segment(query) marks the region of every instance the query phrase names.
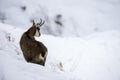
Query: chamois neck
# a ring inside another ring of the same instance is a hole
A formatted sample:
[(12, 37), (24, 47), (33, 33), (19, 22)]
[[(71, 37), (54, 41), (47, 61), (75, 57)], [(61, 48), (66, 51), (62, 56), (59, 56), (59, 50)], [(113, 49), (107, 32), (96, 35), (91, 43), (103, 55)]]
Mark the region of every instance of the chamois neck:
[(35, 37), (27, 32), (26, 33), (27, 37), (30, 39), (36, 40), (35, 39)]
[(33, 36), (28, 36), (32, 39), (35, 40), (35, 37)]
[(35, 27), (31, 27), (30, 30), (29, 28), (27, 32), (26, 30), (26, 33), (28, 37), (28, 38), (33, 39), (35, 40), (34, 35), (35, 37), (36, 29)]

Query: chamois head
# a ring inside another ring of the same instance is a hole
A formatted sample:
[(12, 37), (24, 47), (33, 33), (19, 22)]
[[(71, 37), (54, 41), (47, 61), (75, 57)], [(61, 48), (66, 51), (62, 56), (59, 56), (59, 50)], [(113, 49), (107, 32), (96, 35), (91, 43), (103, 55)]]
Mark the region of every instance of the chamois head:
[(40, 28), (45, 22), (45, 20), (44, 22), (41, 18), (39, 23), (35, 23), (33, 19), (33, 22), (32, 27), (27, 31), (29, 35), (30, 36), (34, 36), (39, 37), (41, 35), (40, 32)]

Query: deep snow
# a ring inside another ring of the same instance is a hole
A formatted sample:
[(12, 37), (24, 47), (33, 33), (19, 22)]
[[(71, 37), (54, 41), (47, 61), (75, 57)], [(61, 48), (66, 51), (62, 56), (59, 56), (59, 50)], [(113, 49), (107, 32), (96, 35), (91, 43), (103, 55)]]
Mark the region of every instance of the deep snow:
[[(56, 37), (48, 35), (42, 35), (41, 37), (37, 38), (36, 39), (43, 42), (48, 48), (48, 55), (45, 68), (39, 65), (26, 62), (19, 47), (19, 40), (23, 32), (27, 30), (23, 29), (17, 28), (16, 27), (0, 23), (0, 37), (1, 35), (0, 42), (0, 80), (54, 80), (103, 80), (119, 80), (120, 78), (120, 32), (116, 30), (114, 30), (103, 32), (97, 32), (88, 36), (79, 38), (66, 38)], [(60, 64), (61, 65), (63, 66), (61, 68)]]

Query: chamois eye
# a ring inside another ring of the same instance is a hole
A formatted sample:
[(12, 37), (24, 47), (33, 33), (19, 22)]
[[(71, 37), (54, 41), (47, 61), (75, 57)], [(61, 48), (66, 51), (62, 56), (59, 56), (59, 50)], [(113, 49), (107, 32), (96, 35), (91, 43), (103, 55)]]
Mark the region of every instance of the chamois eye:
[(38, 28), (37, 26), (37, 30), (40, 30), (39, 26)]
[(36, 24), (36, 27), (40, 27), (40, 25), (38, 24)]

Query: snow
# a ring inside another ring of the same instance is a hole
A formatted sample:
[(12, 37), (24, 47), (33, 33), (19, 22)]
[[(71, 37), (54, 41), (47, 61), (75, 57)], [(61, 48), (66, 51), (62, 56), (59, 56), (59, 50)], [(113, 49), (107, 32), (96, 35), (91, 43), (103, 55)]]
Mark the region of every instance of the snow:
[[(31, 26), (31, 20), (34, 19), (39, 22), (39, 18), (41, 18), (46, 21), (46, 23), (42, 29), (41, 28), (42, 33), (46, 34), (50, 34), (56, 36), (69, 37), (73, 36), (73, 37), (77, 36), (81, 37), (82, 36), (88, 35), (95, 32), (99, 32), (113, 30), (120, 30), (120, 9), (119, 11), (120, 5), (120, 0), (35, 0), (37, 1), (31, 0), (23, 0), (25, 1), (17, 0), (1, 0), (0, 3), (0, 20), (1, 22), (13, 25), (17, 27), (28, 28), (28, 26)], [(61, 26), (55, 22), (56, 19), (64, 25)], [(61, 15), (60, 19), (57, 18), (58, 15)], [(24, 8), (25, 6), (25, 10)]]
[[(120, 0), (0, 0), (0, 80), (120, 80), (120, 9), (119, 11), (120, 5)], [(45, 67), (35, 64), (31, 63), (27, 63), (24, 58), (21, 50), (19, 44), (20, 39), (22, 34), (31, 27), (31, 22), (33, 19), (37, 22), (40, 22), (39, 18), (45, 19), (45, 23), (41, 29), (41, 37), (35, 38), (39, 41), (43, 42), (47, 46), (48, 50), (48, 54)]]
[[(66, 80), (68, 79), (61, 74), (56, 72), (56, 73), (51, 70), (36, 64), (28, 63), (25, 61), (23, 56), (19, 48), (19, 45), (16, 46), (15, 44), (18, 44), (16, 43), (15, 42), (8, 39), (8, 36), (10, 35), (6, 35), (10, 32), (3, 31), (3, 27), (2, 30), (0, 28), (0, 37), (1, 35), (0, 41), (0, 45), (1, 43), (0, 48), (0, 73), (1, 71), (0, 76), (0, 80), (41, 80), (39, 79), (46, 80), (52, 79), (61, 80)], [(11, 36), (9, 37), (14, 37), (15, 39), (15, 41), (18, 37)], [(8, 27), (10, 29), (8, 25), (5, 26), (5, 23), (4, 26), (4, 27)], [(0, 24), (1, 27), (3, 24)], [(16, 35), (18, 35), (17, 33)], [(13, 30), (14, 32), (14, 29)]]
[(0, 42), (0, 80), (54, 80), (52, 79), (59, 80), (119, 80), (120, 78), (120, 53), (119, 55), (120, 49), (120, 34), (119, 30), (114, 30), (102, 32), (97, 32), (88, 36), (80, 37), (82, 38), (76, 37), (71, 38), (65, 37), (67, 38), (56, 37), (49, 35), (43, 35), (40, 37), (35, 39), (42, 42), (47, 46), (48, 50), (48, 54), (45, 67), (35, 64), (31, 63), (27, 63), (24, 58), (20, 48), (19, 45), (19, 40), (24, 31), (27, 31), (24, 29), (20, 28), (16, 28), (16, 27), (0, 23), (0, 37), (1, 35)]

